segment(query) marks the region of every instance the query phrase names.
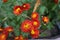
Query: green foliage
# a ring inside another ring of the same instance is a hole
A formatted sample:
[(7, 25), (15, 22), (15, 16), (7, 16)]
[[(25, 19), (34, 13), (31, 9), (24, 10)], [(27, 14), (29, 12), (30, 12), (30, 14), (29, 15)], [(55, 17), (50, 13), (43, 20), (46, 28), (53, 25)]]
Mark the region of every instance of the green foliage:
[(53, 25), (50, 21), (47, 26), (48, 30), (52, 30), (53, 29)]
[(40, 36), (42, 37), (44, 37), (49, 36), (45, 33), (41, 33)]
[[(5, 21), (6, 23), (4, 23), (5, 26), (10, 25), (14, 27), (14, 32), (16, 36), (19, 36), (22, 33), (23, 36), (25, 37), (29, 35), (26, 33), (21, 32), (21, 30), (19, 30), (21, 23), (26, 19), (29, 19), (26, 16), (30, 17), (32, 12), (33, 12), (34, 6), (36, 2), (36, 0), (8, 0), (8, 2), (4, 3), (2, 2), (2, 0), (0, 0), (0, 24), (5, 17), (7, 17), (6, 21)], [(41, 28), (40, 28), (41, 30), (45, 30), (48, 29), (48, 30), (51, 30), (53, 28), (53, 25), (55, 22), (54, 22), (55, 19), (60, 20), (60, 2), (57, 4), (54, 3), (54, 1), (51, 0), (41, 0), (42, 3), (41, 3), (41, 5), (37, 8), (37, 11), (39, 14), (40, 15), (40, 21), (41, 21)], [(21, 15), (17, 16), (13, 14), (13, 8), (15, 5), (20, 5), (20, 6), (23, 5), (24, 3), (30, 3), (31, 7), (28, 11), (24, 11)], [(45, 14), (45, 12), (48, 12), (48, 15), (47, 16), (49, 17), (49, 20), (51, 20), (52, 19), (52, 21), (49, 22), (47, 25), (44, 25), (45, 23), (42, 23), (42, 20), (41, 17), (43, 15)], [(42, 33), (41, 36), (43, 36), (43, 37), (46, 36), (47, 34)], [(54, 23), (52, 24), (52, 23)]]
[(40, 15), (43, 15), (46, 10), (47, 12), (47, 8), (46, 7), (41, 5), (39, 11)]
[(24, 37), (28, 37), (29, 33), (21, 32), (22, 36)]

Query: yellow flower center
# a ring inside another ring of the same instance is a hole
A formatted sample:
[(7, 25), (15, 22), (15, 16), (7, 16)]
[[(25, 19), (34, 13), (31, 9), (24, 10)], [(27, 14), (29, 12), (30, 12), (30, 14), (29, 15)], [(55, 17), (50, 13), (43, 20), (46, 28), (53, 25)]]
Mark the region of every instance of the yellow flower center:
[(8, 31), (10, 32), (14, 30), (10, 29)]
[(14, 38), (16, 39), (20, 38), (18, 37)]
[(3, 40), (5, 37), (4, 33), (2, 36)]
[(29, 24), (25, 24), (24, 27), (27, 28), (29, 27)]
[(19, 38), (22, 40), (23, 40), (23, 37)]
[(0, 28), (0, 32), (1, 31), (4, 29)]
[(48, 20), (45, 16), (44, 21), (44, 22), (48, 22)]
[(36, 20), (33, 24), (33, 25), (37, 25), (37, 24)]
[(24, 40), (24, 39), (21, 35), (19, 40)]
[(33, 31), (32, 29), (31, 34), (35, 34), (34, 29)]
[(26, 5), (22, 6), (25, 7), (26, 7)]
[(32, 18), (34, 18), (38, 15), (34, 14), (33, 13)]
[(19, 12), (20, 8), (17, 8), (16, 11)]

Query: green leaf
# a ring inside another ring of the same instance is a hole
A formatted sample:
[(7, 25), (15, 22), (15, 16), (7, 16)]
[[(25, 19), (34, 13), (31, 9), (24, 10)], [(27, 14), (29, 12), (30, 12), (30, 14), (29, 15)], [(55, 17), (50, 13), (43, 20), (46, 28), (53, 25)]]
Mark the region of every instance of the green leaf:
[(12, 34), (10, 32), (8, 36), (11, 37), (12, 37)]
[(0, 9), (2, 5), (2, 0), (0, 0)]
[(46, 25), (43, 24), (46, 24), (42, 22), (41, 25), (40, 29), (42, 30), (46, 30), (47, 29)]
[(60, 10), (60, 3), (58, 5)]
[[(19, 28), (15, 28), (14, 26), (14, 32), (16, 36), (19, 36), (20, 34), (20, 32)], [(17, 26), (16, 25), (16, 27), (17, 27)]]
[(8, 26), (9, 26), (5, 21), (3, 24), (4, 28)]
[(57, 6), (58, 5), (54, 5), (52, 8), (52, 10), (55, 10)]
[(48, 30), (51, 30), (53, 27), (53, 25), (50, 21), (47, 26)]
[(22, 22), (26, 19), (24, 17), (21, 17), (20, 22)]
[(17, 16), (17, 21), (19, 21), (21, 17), (22, 16)]
[(40, 15), (43, 15), (46, 10), (46, 7), (44, 6), (40, 6), (39, 13), (40, 11)]
[(21, 0), (21, 2), (26, 3), (26, 0)]
[(9, 24), (14, 27), (16, 25), (12, 20)]
[(23, 36), (24, 37), (28, 37), (29, 33), (21, 32), (21, 33)]
[(42, 37), (46, 37), (48, 35), (45, 33), (41, 33), (40, 36)]

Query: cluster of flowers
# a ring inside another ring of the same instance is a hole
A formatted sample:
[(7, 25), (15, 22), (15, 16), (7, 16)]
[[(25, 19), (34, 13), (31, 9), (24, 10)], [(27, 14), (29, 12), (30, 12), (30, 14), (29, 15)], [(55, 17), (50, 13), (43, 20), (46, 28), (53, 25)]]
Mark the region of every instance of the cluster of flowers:
[(17, 5), (19, 6), (14, 6), (14, 7), (13, 11), (14, 9), (13, 13), (16, 15), (20, 15), (24, 10), (29, 10), (30, 8), (30, 4), (28, 3), (26, 3), (21, 6)]
[[(40, 33), (39, 26), (40, 28), (40, 26), (39, 13), (35, 12), (34, 11), (31, 15), (31, 19), (27, 19), (22, 22), (20, 28), (22, 32), (29, 33), (30, 34), (32, 38), (38, 38)], [(15, 15), (19, 15), (25, 10), (29, 10), (30, 8), (30, 4), (28, 3), (26, 3), (21, 6), (17, 5), (19, 6), (14, 6), (13, 11), (13, 12)], [(3, 29), (1, 27), (0, 30), (1, 31), (3, 32), (0, 34), (0, 40), (6, 40), (8, 34), (13, 31), (13, 27), (10, 26)], [(14, 38), (14, 40), (29, 40), (27, 38), (23, 38), (23, 36), (21, 35), (19, 36)], [(49, 20), (48, 17), (45, 16), (42, 18), (43, 22), (48, 23)], [(6, 0), (5, 1), (6, 3)]]
[[(32, 38), (38, 38), (40, 31), (39, 32), (38, 28), (40, 25), (40, 21), (38, 20), (39, 16), (40, 15), (36, 12), (33, 12), (31, 16), (31, 20), (27, 19), (24, 21), (22, 23), (20, 28), (22, 32), (27, 32), (31, 34)], [(29, 10), (30, 8), (30, 4), (29, 3), (25, 3), (27, 4), (23, 4), (22, 6), (15, 6), (14, 9), (14, 14), (17, 15), (21, 14), (21, 12), (25, 10)]]
[(40, 33), (40, 31), (38, 29), (40, 25), (40, 21), (38, 20), (39, 16), (37, 12), (33, 12), (31, 16), (32, 19), (31, 20), (27, 19), (26, 20), (22, 22), (21, 27), (20, 26), (21, 31), (31, 33), (29, 34), (33, 37), (31, 38), (38, 38)]
[[(3, 29), (4, 28), (0, 28), (0, 40), (7, 40), (9, 33), (13, 32), (14, 30), (12, 26), (7, 26), (7, 27)], [(17, 37), (12, 36), (14, 37), (14, 40), (28, 40), (28, 38), (25, 38), (21, 35)]]
[(9, 33), (13, 31), (13, 27), (9, 26), (5, 28), (0, 28), (0, 40), (6, 40), (8, 36)]

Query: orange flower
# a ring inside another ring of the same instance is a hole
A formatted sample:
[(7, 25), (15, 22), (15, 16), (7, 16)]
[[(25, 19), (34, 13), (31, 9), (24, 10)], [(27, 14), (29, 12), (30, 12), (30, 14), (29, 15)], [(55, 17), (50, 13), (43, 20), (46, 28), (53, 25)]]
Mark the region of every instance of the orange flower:
[(32, 37), (33, 38), (38, 38), (39, 36), (39, 30), (35, 29), (32, 29), (30, 33), (30, 34)]
[(34, 28), (38, 28), (40, 25), (40, 21), (38, 20), (32, 20), (32, 24)]
[(22, 5), (23, 10), (29, 10), (30, 8), (30, 4), (28, 3), (26, 3)]
[(21, 34), (19, 37), (19, 40), (24, 40), (23, 36)]
[(31, 18), (35, 20), (39, 18), (39, 14), (37, 12), (33, 12), (31, 16)]
[(19, 40), (19, 37), (18, 36), (13, 39), (15, 40)]
[(22, 13), (22, 11), (23, 11), (21, 6), (14, 6), (13, 14), (14, 13), (16, 15), (18, 15)]
[(21, 26), (21, 30), (24, 32), (29, 32), (29, 30), (30, 30), (32, 26), (32, 22), (29, 20), (24, 20), (26, 21), (22, 22)]
[(49, 22), (49, 18), (45, 16), (42, 18), (43, 22), (48, 23)]
[(6, 38), (7, 38), (5, 34), (0, 34), (0, 40), (6, 40)]
[(28, 38), (23, 39), (26, 40), (28, 40)]
[(2, 30), (4, 29), (0, 27), (0, 32), (4, 31)]
[(29, 39), (25, 38), (21, 35), (14, 38), (16, 39), (13, 40), (27, 40)]
[(8, 1), (9, 0), (3, 0), (4, 3)]
[(2, 33), (6, 35), (6, 38), (8, 36), (8, 32), (4, 30)]
[(58, 1), (58, 0), (54, 0), (54, 1), (57, 5)]
[(13, 27), (9, 26), (4, 29), (4, 30), (8, 32), (12, 32), (13, 31)]

